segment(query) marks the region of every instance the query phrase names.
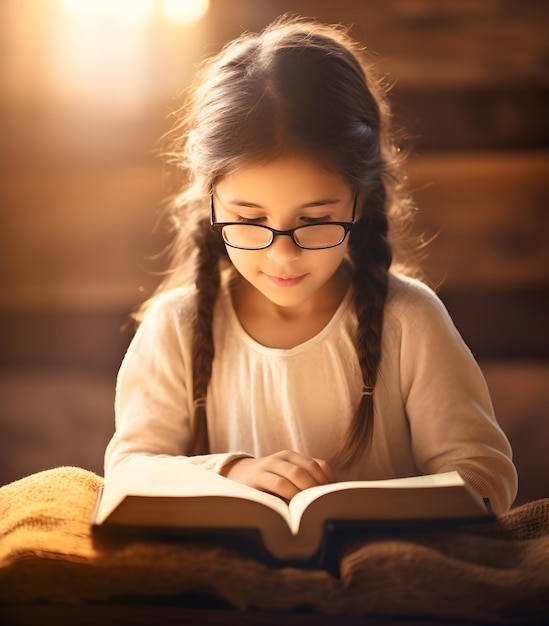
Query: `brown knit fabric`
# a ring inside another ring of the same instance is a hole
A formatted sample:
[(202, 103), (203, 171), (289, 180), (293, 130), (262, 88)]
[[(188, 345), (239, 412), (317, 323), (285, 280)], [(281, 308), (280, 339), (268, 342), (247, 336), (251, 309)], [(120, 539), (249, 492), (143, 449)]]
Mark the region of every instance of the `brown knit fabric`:
[(323, 570), (307, 570), (289, 567), (274, 569), (229, 549), (198, 544), (136, 541), (121, 543), (94, 542), (89, 522), (101, 478), (86, 470), (64, 467), (35, 474), (0, 488), (0, 603), (56, 602), (67, 603), (102, 602), (128, 595), (144, 598), (181, 596), (193, 592), (214, 594), (238, 608), (287, 609), (308, 606), (319, 613), (346, 615), (384, 615), (485, 621), (504, 624), (549, 619), (549, 498), (526, 504), (502, 516), (496, 524), (465, 526), (459, 529), (363, 539), (348, 548), (340, 561), (340, 579)]

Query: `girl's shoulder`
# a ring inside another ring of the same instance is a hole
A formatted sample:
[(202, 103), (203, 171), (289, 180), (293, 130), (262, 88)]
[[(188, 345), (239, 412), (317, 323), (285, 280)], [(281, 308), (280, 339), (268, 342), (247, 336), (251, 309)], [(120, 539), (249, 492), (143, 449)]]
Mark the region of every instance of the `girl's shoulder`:
[[(181, 285), (157, 293), (145, 303), (138, 321), (142, 323), (155, 324), (175, 324), (186, 328), (190, 328), (189, 322), (196, 317), (197, 290), (195, 285)], [(216, 300), (214, 319), (217, 319), (219, 310), (225, 308), (227, 297), (230, 301), (230, 285), (233, 274), (229, 268), (221, 273), (221, 283)]]
[(396, 301), (396, 302), (408, 300), (415, 301), (440, 301), (434, 290), (419, 279), (402, 274), (389, 273), (389, 287), (388, 298)]
[(146, 304), (141, 315), (141, 323), (147, 322), (150, 323), (154, 320), (173, 318), (175, 320), (180, 320), (188, 318), (194, 310), (195, 296), (196, 292), (195, 288), (187, 286), (173, 288), (159, 293), (153, 296)]
[(448, 313), (442, 301), (432, 288), (417, 279), (399, 274), (389, 274), (389, 287), (386, 304), (386, 314), (402, 323), (409, 322), (415, 325), (423, 323), (432, 323), (435, 319), (445, 323), (451, 322)]

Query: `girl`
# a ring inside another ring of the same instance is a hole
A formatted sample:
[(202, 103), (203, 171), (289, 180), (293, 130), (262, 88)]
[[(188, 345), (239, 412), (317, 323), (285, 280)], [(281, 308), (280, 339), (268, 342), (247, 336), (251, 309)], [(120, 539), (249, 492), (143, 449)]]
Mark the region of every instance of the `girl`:
[(169, 157), (190, 174), (189, 185), (173, 201), (173, 215), (178, 227), (171, 271), (147, 308), (119, 372), (116, 402), (116, 432), (106, 451), (106, 474), (132, 454), (176, 456), (180, 464), (194, 464), (286, 499), (311, 486), (344, 479), (380, 479), (457, 470), (500, 513), (511, 506), (518, 486), (509, 443), (496, 421), (482, 374), (436, 295), (416, 279), (397, 255), (412, 207), (402, 190), (400, 164), (383, 89), (360, 51), (343, 30), (296, 18), (279, 20), (259, 35), (244, 35), (204, 65), (191, 92), (190, 103), (174, 133)]

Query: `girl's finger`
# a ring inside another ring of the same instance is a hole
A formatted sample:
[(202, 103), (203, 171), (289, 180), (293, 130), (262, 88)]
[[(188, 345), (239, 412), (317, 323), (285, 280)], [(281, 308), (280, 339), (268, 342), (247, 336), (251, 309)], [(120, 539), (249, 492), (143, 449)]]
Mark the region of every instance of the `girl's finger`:
[(331, 467), (326, 461), (309, 457), (293, 451), (287, 451), (284, 455), (285, 460), (303, 469), (314, 481), (314, 484), (308, 486), (312, 486), (331, 483), (336, 481), (335, 475)]
[(266, 470), (288, 481), (299, 491), (322, 484), (329, 482), (329, 478), (323, 470), (316, 460), (304, 456), (296, 453), (290, 453), (283, 456), (270, 457), (265, 466)]
[(337, 479), (334, 471), (330, 464), (326, 461), (322, 459), (314, 459), (319, 466), (321, 470), (326, 478), (325, 484), (337, 482)]

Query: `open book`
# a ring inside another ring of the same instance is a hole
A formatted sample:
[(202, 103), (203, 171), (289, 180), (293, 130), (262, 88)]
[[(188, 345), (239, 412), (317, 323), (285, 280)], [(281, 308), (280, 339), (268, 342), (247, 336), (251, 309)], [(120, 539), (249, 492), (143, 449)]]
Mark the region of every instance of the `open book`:
[(301, 492), (288, 503), (279, 498), (169, 457), (131, 456), (109, 475), (99, 496), (91, 520), (95, 529), (141, 529), (145, 531), (219, 534), (259, 530), (262, 545), (275, 560), (298, 561), (312, 558), (322, 547), (327, 526), (341, 522), (355, 528), (373, 526), (383, 528), (398, 522), (405, 523), (448, 520), (465, 521), (480, 520), (492, 517), (482, 498), (463, 481), (457, 472), (416, 477), (374, 481), (350, 481), (314, 487)]

